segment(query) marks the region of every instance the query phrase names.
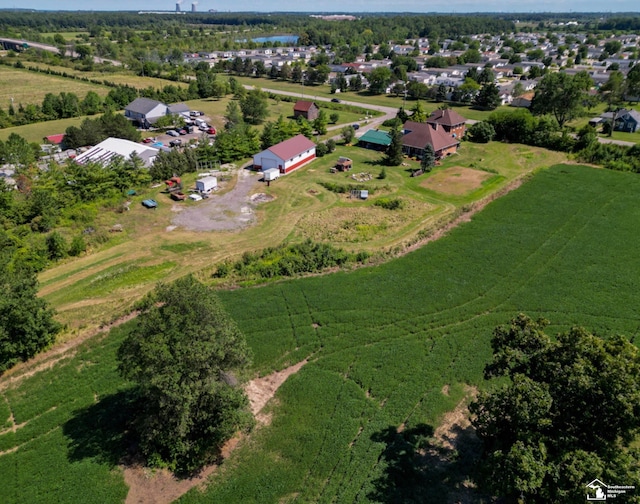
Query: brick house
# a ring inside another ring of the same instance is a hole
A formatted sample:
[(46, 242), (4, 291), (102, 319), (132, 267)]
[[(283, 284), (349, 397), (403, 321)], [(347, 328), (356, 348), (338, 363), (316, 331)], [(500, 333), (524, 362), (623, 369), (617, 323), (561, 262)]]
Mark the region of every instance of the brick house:
[(450, 109), (444, 110), (434, 110), (427, 120), (428, 124), (441, 126), (445, 132), (456, 138), (463, 138), (466, 128), (466, 119), (455, 111)]
[(423, 155), (425, 146), (429, 143), (433, 148), (437, 159), (440, 159), (456, 152), (460, 142), (457, 138), (448, 133), (438, 122), (428, 123), (420, 123), (412, 121), (406, 121), (403, 126), (404, 133), (402, 138), (403, 152), (409, 156), (421, 157)]

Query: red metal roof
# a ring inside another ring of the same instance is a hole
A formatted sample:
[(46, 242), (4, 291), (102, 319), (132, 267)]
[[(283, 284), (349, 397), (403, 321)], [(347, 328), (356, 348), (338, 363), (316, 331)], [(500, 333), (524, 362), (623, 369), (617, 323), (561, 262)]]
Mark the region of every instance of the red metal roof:
[(312, 148), (315, 148), (315, 143), (310, 140), (300, 133), (299, 135), (284, 141), (269, 148), (268, 150), (284, 161), (290, 160), (296, 156), (305, 152)]
[(436, 129), (428, 124), (408, 121), (404, 123), (403, 129), (407, 131), (402, 138), (402, 142), (404, 146), (412, 147), (418, 149), (423, 149), (427, 144), (431, 144), (436, 153), (451, 146), (460, 144), (460, 142), (447, 133), (440, 126)]
[(45, 137), (47, 141), (53, 144), (58, 145), (64, 140), (65, 135), (63, 132), (62, 134), (58, 134), (52, 135)]
[(295, 105), (294, 106), (294, 111), (303, 111), (305, 112), (312, 108), (311, 107), (315, 105), (314, 102), (308, 101), (297, 101)]
[(434, 110), (427, 120), (428, 123), (436, 123), (450, 127), (462, 124), (466, 122), (466, 119), (458, 113), (451, 109), (447, 109), (443, 110)]

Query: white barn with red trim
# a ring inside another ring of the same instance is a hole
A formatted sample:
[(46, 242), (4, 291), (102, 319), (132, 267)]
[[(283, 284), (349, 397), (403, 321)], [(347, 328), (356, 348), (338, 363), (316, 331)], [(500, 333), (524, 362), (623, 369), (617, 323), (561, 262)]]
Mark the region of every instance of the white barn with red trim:
[(316, 147), (315, 143), (304, 136), (304, 135), (300, 134), (273, 146), (253, 156), (254, 169), (259, 170), (265, 170), (273, 168), (277, 168), (283, 174), (288, 173), (304, 165), (316, 158)]

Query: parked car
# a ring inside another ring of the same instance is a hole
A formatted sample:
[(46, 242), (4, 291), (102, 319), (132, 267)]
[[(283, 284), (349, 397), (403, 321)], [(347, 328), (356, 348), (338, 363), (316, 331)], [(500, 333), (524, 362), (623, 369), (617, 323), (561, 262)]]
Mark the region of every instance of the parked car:
[(152, 209), (153, 209), (157, 208), (158, 204), (157, 203), (154, 199), (147, 199), (142, 201), (142, 205), (147, 208)]
[(190, 111), (190, 116), (194, 117), (198, 117), (199, 116), (204, 115), (203, 112), (199, 111)]
[(333, 98), (332, 100), (331, 98), (331, 102), (337, 103), (341, 103), (341, 100), (337, 98)]
[(214, 127), (210, 127), (205, 131), (209, 134), (212, 135), (216, 135), (216, 129)]
[(352, 127), (354, 130), (358, 130), (360, 127), (361, 126), (357, 123), (354, 123), (352, 126)]
[(169, 142), (169, 145), (172, 147), (177, 147), (182, 145), (182, 140), (180, 139), (174, 139)]
[(179, 133), (175, 130), (169, 130), (165, 133), (170, 136), (177, 137), (179, 136)]
[(142, 140), (142, 142), (146, 144), (151, 143), (156, 141), (155, 137), (147, 137)]
[(193, 193), (195, 194), (190, 194), (189, 197), (192, 201), (200, 201), (204, 198), (199, 194), (197, 194)]

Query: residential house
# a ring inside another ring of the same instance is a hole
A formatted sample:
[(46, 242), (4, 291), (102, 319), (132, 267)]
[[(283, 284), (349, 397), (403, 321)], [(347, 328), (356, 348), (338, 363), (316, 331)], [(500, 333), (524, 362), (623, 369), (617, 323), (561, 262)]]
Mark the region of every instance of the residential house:
[(446, 133), (455, 138), (463, 138), (466, 128), (466, 119), (458, 113), (451, 109), (446, 109), (444, 110), (437, 110), (433, 111), (427, 120), (427, 123), (433, 126), (437, 125), (442, 127)]
[(621, 109), (615, 116), (614, 126), (614, 130), (624, 132), (634, 133), (640, 129), (640, 114), (638, 111), (631, 109), (632, 110)]
[(528, 91), (517, 97), (513, 98), (510, 105), (514, 107), (526, 108), (530, 108), (533, 99), (535, 94), (536, 93), (532, 91)]
[(319, 109), (314, 102), (300, 100), (295, 103), (293, 111), (294, 111), (294, 117), (298, 117), (301, 116), (310, 121), (314, 120), (318, 117)]
[(253, 156), (254, 169), (259, 170), (266, 170), (276, 168), (283, 174), (288, 173), (310, 162), (316, 158), (316, 144), (303, 135), (299, 135), (279, 143)]
[(125, 117), (143, 128), (148, 128), (158, 120), (161, 117), (167, 114), (167, 105), (161, 102), (147, 98), (137, 98), (125, 107)]
[(460, 142), (436, 122), (430, 124), (410, 121), (406, 121), (403, 126), (404, 133), (402, 138), (403, 152), (410, 156), (422, 157), (425, 146), (429, 143), (433, 148), (437, 159), (440, 159), (456, 152)]

